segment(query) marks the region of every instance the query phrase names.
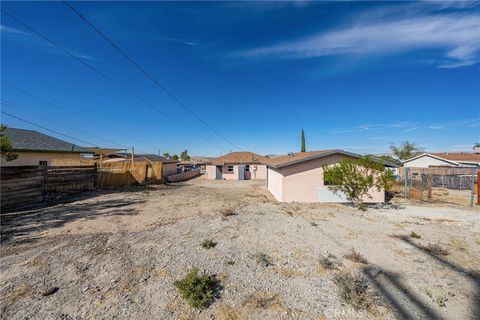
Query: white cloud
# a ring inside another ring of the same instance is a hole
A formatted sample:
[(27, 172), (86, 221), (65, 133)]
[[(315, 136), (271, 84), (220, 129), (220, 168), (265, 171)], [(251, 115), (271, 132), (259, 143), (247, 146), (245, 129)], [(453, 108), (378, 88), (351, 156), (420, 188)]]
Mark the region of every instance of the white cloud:
[(157, 37), (156, 39), (160, 41), (164, 41), (177, 43), (184, 44), (190, 46), (198, 46), (200, 43), (197, 41), (186, 40), (181, 38), (165, 37)]
[(30, 34), (24, 31), (14, 28), (3, 25), (0, 25), (0, 31), (3, 32), (12, 34), (25, 35), (30, 35)]
[(480, 50), (480, 15), (472, 14), (451, 14), (447, 15), (405, 17), (383, 21), (357, 23), (348, 27), (319, 33), (306, 38), (270, 46), (262, 47), (240, 52), (239, 56), (250, 57), (275, 56), (287, 58), (308, 58), (335, 55), (374, 55), (404, 52), (421, 49), (437, 49), (444, 50), (444, 54), (438, 63), (438, 67), (449, 68), (471, 65), (478, 62)]

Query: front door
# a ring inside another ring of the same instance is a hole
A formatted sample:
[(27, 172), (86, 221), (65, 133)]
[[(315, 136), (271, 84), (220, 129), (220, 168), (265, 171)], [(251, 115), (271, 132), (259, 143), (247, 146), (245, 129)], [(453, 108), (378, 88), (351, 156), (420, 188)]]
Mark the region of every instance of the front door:
[(221, 180), (222, 178), (222, 166), (216, 166), (216, 174), (215, 179), (217, 180)]

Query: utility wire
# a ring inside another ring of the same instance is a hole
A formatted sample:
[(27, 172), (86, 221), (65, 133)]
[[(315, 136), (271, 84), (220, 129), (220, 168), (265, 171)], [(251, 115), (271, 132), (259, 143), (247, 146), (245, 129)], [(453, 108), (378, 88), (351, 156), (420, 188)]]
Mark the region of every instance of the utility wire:
[(103, 78), (127, 92), (141, 101), (147, 105), (152, 109), (158, 112), (164, 116), (168, 119), (192, 133), (194, 135), (202, 139), (223, 151), (225, 151), (225, 149), (217, 145), (208, 139), (196, 133), (188, 127), (170, 116), (143, 98), (138, 95), (134, 92), (125, 87), (91, 65), (84, 60), (72, 53), (67, 49), (59, 44), (48, 38), (31, 27), (23, 22), (18, 18), (2, 9), (0, 11), (9, 17), (49, 43), (60, 49), (68, 55), (96, 73)]
[[(39, 114), (32, 112), (27, 108), (24, 106), (19, 105), (2, 98), (1, 100), (4, 105), (8, 107), (21, 110), (26, 113), (54, 124), (55, 125), (61, 124), (60, 125), (65, 127), (64, 123), (60, 121), (41, 114)], [(91, 133), (86, 130), (82, 130), (76, 127), (69, 126), (71, 130), (72, 129), (77, 132), (81, 133), (86, 134), (94, 138), (103, 140), (118, 146), (121, 146), (123, 150), (124, 149), (128, 149), (129, 147), (125, 145), (109, 139), (99, 136), (95, 135)]]
[(239, 150), (243, 150), (241, 148), (228, 139), (215, 129), (206, 122), (194, 112), (183, 102), (142, 67), (132, 58), (124, 51), (112, 40), (108, 37), (97, 27), (92, 23), (73, 6), (68, 2), (70, 1), (63, 0), (64, 4), (66, 5), (73, 11), (87, 24), (91, 27), (105, 40), (115, 49), (126, 59), (131, 63), (141, 72), (152, 81), (158, 87), (167, 95), (172, 99), (185, 110), (203, 124), (214, 133), (225, 141), (233, 146)]
[(16, 116), (2, 110), (1, 113), (21, 121), (29, 124), (43, 129), (68, 138), (74, 140), (75, 140), (90, 146), (95, 146), (95, 145), (89, 142), (83, 141), (85, 140), (78, 139), (51, 129), (45, 127), (32, 122)]
[(124, 134), (123, 132), (109, 128), (97, 122), (87, 118), (66, 108), (54, 103), (33, 94), (15, 86), (11, 84), (7, 83), (2, 80), (1, 83), (6, 86), (17, 91), (34, 98), (57, 109), (62, 110), (78, 118), (93, 124), (98, 127), (105, 129), (113, 133), (118, 134), (122, 136), (138, 143), (152, 147), (159, 150), (159, 147), (137, 139), (133, 137)]

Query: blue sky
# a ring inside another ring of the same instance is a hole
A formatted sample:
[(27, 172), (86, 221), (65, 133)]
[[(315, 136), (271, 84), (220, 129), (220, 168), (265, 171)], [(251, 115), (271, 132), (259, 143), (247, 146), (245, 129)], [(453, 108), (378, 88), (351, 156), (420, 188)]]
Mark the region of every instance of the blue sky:
[[(299, 151), (300, 131), (305, 128), (308, 150), (339, 148), (361, 153), (386, 153), (390, 144), (408, 140), (434, 151), (471, 150), (473, 143), (480, 142), (480, 6), (478, 2), (298, 2), (167, 2), (76, 2), (72, 4), (212, 128), (243, 149), (265, 154)], [(79, 139), (92, 145), (108, 147), (133, 146), (144, 152), (178, 153), (185, 148), (193, 155), (215, 156), (235, 149), (176, 103), (136, 69), (62, 2), (2, 2), (2, 9), (75, 54), (168, 116), (154, 110), (139, 99), (102, 78), (3, 13), (1, 23), (1, 45), (2, 111)], [(2, 122), (14, 127), (29, 128), (56, 135), (3, 114)], [(69, 113), (17, 91), (6, 84), (15, 86), (67, 109)], [(72, 113), (78, 114), (94, 123), (76, 117)], [(81, 145), (87, 144), (64, 138)]]

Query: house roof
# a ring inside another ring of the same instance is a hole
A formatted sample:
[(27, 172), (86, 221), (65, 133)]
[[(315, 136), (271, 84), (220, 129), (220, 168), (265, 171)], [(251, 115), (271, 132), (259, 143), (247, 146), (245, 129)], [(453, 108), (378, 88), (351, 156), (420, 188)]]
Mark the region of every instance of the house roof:
[(451, 161), (464, 162), (476, 162), (476, 163), (480, 162), (480, 153), (466, 152), (445, 152), (441, 153), (430, 153), (430, 154), (440, 158), (446, 159)]
[[(163, 163), (178, 163), (178, 160), (170, 159), (157, 155), (153, 154), (134, 154), (134, 161), (160, 162)], [(103, 161), (105, 162), (131, 161), (131, 153), (118, 153), (110, 155), (110, 157), (118, 157), (116, 158), (111, 158), (108, 160)]]
[(13, 146), (12, 151), (29, 151), (52, 152), (79, 153), (94, 153), (85, 148), (81, 147), (75, 144), (50, 136), (36, 131), (30, 130), (7, 127), (2, 133), (9, 138)]
[[(361, 155), (349, 152), (342, 150), (320, 150), (318, 151), (304, 152), (294, 153), (290, 155), (274, 158), (269, 160), (269, 166), (273, 168), (280, 168), (289, 166), (306, 161), (312, 160), (328, 156), (335, 154), (341, 154), (352, 157), (357, 158), (361, 157)], [(396, 163), (389, 161), (384, 160), (377, 157), (372, 157), (372, 159), (376, 161), (381, 162), (388, 167), (399, 167)]]
[(217, 158), (212, 159), (207, 163), (214, 165), (237, 164), (249, 164), (253, 163), (262, 164), (268, 164), (269, 159), (265, 157), (252, 152), (243, 151), (241, 152), (233, 152)]
[(458, 162), (451, 160), (446, 159), (441, 157), (439, 157), (433, 154), (428, 153), (424, 153), (417, 156), (411, 158), (404, 161), (404, 164), (420, 158), (425, 157), (430, 157), (438, 160), (458, 166), (460, 165)]

